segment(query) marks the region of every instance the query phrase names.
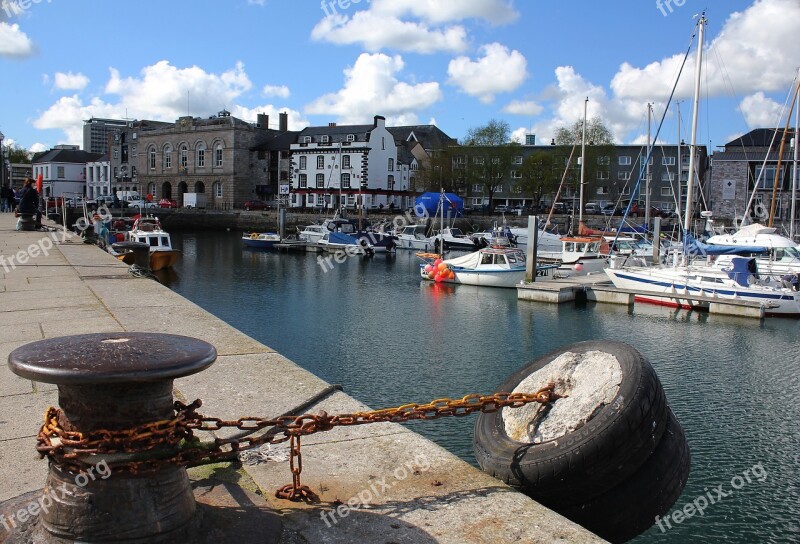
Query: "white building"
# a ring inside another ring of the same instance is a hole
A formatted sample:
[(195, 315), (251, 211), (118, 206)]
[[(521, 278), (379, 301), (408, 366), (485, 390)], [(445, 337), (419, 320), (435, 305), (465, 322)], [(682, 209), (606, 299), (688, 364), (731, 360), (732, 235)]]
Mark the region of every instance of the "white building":
[(99, 196), (104, 196), (113, 195), (111, 188), (111, 162), (105, 154), (101, 159), (86, 163), (86, 195), (87, 199), (95, 199)]
[(363, 200), (363, 205), (368, 208), (388, 207), (392, 203), (399, 207), (407, 207), (414, 196), (409, 190), (409, 164), (401, 164), (398, 160), (398, 149), (393, 135), (387, 130), (384, 116), (375, 116), (373, 125), (356, 125), (338, 126), (334, 123), (319, 127), (308, 127), (300, 132), (296, 143), (290, 145), (292, 168), (290, 206), (295, 207), (330, 208), (355, 207), (360, 196)]
[(33, 176), (35, 180), (40, 174), (43, 179), (43, 192), (45, 197), (82, 195), (86, 195), (86, 167), (87, 163), (96, 161), (101, 158), (102, 154), (88, 152), (80, 150), (78, 146), (64, 145), (59, 145), (48, 151), (36, 154), (32, 160)]

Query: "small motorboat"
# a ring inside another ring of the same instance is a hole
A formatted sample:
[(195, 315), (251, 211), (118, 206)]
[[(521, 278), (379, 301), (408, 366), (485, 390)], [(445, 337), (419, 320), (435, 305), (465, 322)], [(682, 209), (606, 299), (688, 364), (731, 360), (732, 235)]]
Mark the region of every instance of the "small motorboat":
[(276, 244), (282, 242), (279, 234), (270, 232), (262, 233), (252, 232), (254, 233), (244, 233), (242, 237), (243, 245), (246, 247), (262, 249), (270, 249)]
[[(141, 216), (136, 218), (131, 229), (124, 235), (127, 241), (144, 243), (149, 246), (150, 256), (150, 270), (157, 271), (173, 266), (181, 256), (181, 251), (172, 248), (170, 235), (163, 229), (157, 217), (151, 216)], [(134, 264), (134, 257), (132, 251), (127, 253), (117, 254), (118, 259), (129, 265)]]

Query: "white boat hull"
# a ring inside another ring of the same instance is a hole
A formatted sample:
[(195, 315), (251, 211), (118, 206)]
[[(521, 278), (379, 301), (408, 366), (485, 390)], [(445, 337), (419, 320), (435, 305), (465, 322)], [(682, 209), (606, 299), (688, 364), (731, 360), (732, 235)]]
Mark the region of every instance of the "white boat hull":
[(636, 291), (635, 299), (661, 305), (686, 308), (694, 308), (704, 306), (686, 299), (687, 296), (747, 301), (764, 305), (766, 315), (800, 316), (800, 293), (789, 290), (755, 285), (747, 287), (696, 280), (698, 272), (693, 272), (688, 275), (679, 275), (673, 268), (653, 267), (614, 270), (606, 268), (606, 272), (616, 288)]

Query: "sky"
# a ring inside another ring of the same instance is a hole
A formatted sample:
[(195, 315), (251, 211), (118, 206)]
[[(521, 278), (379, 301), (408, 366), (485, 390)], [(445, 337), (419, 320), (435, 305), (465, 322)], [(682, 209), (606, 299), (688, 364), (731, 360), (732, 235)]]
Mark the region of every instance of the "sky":
[[(270, 128), (277, 128), (278, 112), (289, 112), (289, 129), (298, 130), (310, 125), (370, 123), (375, 115), (384, 115), (389, 125), (434, 124), (452, 137), (461, 139), (472, 129), (494, 119), (506, 121), (517, 140), (527, 132), (535, 134), (538, 143), (549, 143), (558, 127), (571, 125), (583, 117), (585, 98), (589, 118), (599, 116), (611, 130), (618, 144), (646, 142), (648, 102), (654, 104), (652, 130), (654, 135), (696, 26), (696, 15), (705, 10), (707, 19), (697, 143), (714, 149), (755, 127), (782, 125), (800, 63), (800, 0), (426, 0), (138, 0), (134, 3), (102, 0), (0, 0), (0, 129), (9, 143), (37, 152), (59, 144), (82, 144), (82, 121), (94, 117), (173, 121), (186, 114), (207, 118), (225, 108), (238, 118), (254, 122), (259, 112), (270, 114)], [(658, 140), (674, 144), (678, 137), (678, 106), (684, 140), (689, 142), (696, 53), (696, 39)]]

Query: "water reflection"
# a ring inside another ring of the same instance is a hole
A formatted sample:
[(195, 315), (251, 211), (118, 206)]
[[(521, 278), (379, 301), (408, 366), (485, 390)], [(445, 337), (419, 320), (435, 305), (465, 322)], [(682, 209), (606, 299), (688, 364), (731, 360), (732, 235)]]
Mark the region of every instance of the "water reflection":
[[(494, 390), (513, 371), (541, 355), (572, 342), (603, 338), (628, 342), (641, 351), (655, 367), (671, 405), (687, 433), (692, 452), (692, 474), (676, 508), (761, 461), (769, 475), (767, 482), (750, 486), (704, 513), (662, 534), (655, 528), (637, 542), (791, 542), (800, 540), (800, 434), (796, 428), (800, 417), (800, 358), (796, 344), (798, 321), (783, 319), (753, 320), (645, 305), (632, 308), (607, 304), (585, 303), (555, 305), (517, 300), (515, 291), (420, 282), (417, 259), (412, 252), (400, 252), (394, 257), (354, 258), (325, 272), (313, 255), (243, 250), (238, 233), (175, 233), (173, 242), (185, 253), (170, 284), (179, 293), (330, 382), (343, 384), (345, 391), (375, 408)], [(473, 418), (409, 425), (471, 463)]]

